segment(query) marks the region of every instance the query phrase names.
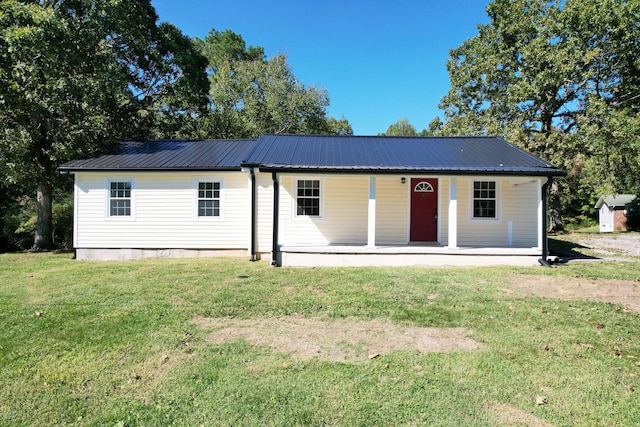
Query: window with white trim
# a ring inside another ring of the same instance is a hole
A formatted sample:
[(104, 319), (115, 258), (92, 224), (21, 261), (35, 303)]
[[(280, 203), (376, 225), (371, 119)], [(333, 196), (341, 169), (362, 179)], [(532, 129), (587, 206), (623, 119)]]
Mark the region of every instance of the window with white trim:
[(108, 183), (108, 216), (113, 218), (122, 217), (132, 217), (133, 211), (132, 199), (133, 195), (133, 180), (110, 180)]
[(472, 208), (473, 210), (472, 219), (498, 219), (498, 189), (495, 181), (473, 181), (473, 201)]
[(213, 218), (219, 218), (221, 215), (222, 183), (218, 180), (197, 180), (197, 217), (204, 218), (210, 217)]
[(302, 179), (297, 180), (296, 205), (296, 216), (321, 217), (321, 181), (318, 179)]

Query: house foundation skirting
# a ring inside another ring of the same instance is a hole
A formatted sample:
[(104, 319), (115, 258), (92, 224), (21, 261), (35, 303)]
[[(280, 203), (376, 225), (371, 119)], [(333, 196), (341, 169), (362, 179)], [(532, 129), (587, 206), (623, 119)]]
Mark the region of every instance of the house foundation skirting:
[[(456, 249), (440, 246), (378, 246), (374, 247), (354, 245), (330, 245), (326, 246), (281, 246), (278, 253), (278, 265), (292, 267), (311, 267), (368, 266), (482, 266), (495, 265), (536, 266), (540, 255), (540, 250), (536, 248), (488, 248), (460, 247)], [(76, 248), (76, 259), (81, 260), (110, 261), (120, 261), (151, 258), (182, 258), (225, 257), (249, 257), (249, 251), (244, 249), (145, 249), (120, 248)], [(271, 253), (257, 253), (255, 258), (270, 261)]]
[(114, 261), (119, 261), (152, 258), (195, 258), (221, 256), (230, 256), (247, 257), (249, 252), (245, 249), (146, 249), (117, 248), (76, 248), (76, 259), (81, 260)]
[(332, 246), (281, 247), (279, 251), (279, 264), (283, 266), (295, 267), (348, 266), (487, 266), (494, 265), (529, 266), (537, 266), (541, 251), (537, 248), (514, 248), (460, 247), (455, 249), (439, 246), (380, 246), (376, 247), (360, 246)]

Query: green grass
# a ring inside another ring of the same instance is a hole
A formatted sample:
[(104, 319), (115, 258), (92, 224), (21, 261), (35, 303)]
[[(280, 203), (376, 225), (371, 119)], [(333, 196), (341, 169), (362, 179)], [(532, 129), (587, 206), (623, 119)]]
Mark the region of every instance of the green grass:
[[(555, 425), (639, 425), (640, 315), (609, 303), (558, 300), (505, 294), (506, 276), (530, 275), (637, 281), (640, 277), (640, 262), (572, 264), (553, 269), (508, 267), (444, 269), (395, 268), (278, 269), (240, 259), (154, 260), (100, 263), (71, 261), (68, 255), (26, 254), (0, 256), (0, 425), (281, 425), (443, 425), (491, 426), (499, 424), (495, 408), (503, 404)], [(239, 340), (214, 345), (205, 338), (210, 332), (192, 322), (195, 316), (253, 318), (295, 315), (310, 317), (377, 319), (408, 325), (468, 328), (474, 340), (483, 344), (484, 350), (423, 354), (416, 351), (399, 351), (360, 363), (302, 360)], [(548, 397), (546, 405), (535, 405), (537, 395)]]

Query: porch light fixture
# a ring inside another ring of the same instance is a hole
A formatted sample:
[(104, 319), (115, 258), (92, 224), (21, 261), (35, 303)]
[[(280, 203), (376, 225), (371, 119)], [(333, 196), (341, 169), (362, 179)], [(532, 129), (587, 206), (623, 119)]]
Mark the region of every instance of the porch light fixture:
[(404, 184), (406, 183), (406, 179), (405, 177), (401, 177), (401, 183)]

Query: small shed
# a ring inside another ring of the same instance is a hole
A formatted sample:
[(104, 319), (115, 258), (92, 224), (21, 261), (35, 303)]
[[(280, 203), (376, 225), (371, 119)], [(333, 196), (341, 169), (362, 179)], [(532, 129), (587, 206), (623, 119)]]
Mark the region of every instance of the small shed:
[(600, 197), (595, 206), (595, 208), (599, 210), (599, 232), (627, 231), (627, 229), (625, 224), (626, 220), (624, 213), (627, 205), (631, 203), (635, 200), (636, 196), (629, 194), (622, 194), (618, 195), (604, 195)]

